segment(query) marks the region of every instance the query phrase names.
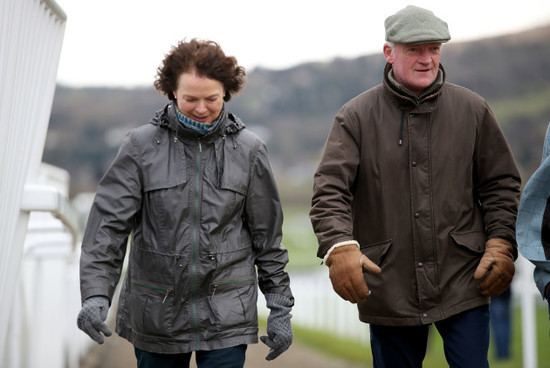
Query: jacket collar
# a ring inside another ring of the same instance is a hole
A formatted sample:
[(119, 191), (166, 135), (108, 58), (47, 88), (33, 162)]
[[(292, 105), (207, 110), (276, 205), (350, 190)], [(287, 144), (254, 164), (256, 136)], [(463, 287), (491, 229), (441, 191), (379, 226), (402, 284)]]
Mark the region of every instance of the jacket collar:
[(417, 97), (395, 81), (393, 77), (393, 69), (391, 64), (387, 63), (384, 70), (383, 83), (384, 89), (389, 96), (396, 102), (401, 110), (410, 110), (424, 107), (430, 111), (436, 106), (437, 98), (441, 92), (446, 80), (446, 74), (442, 65), (440, 64), (437, 78), (432, 85), (427, 88), (423, 94)]
[(181, 139), (199, 139), (203, 141), (210, 141), (223, 136), (236, 133), (245, 127), (244, 123), (236, 116), (229, 112), (227, 108), (223, 109), (222, 115), (216, 127), (211, 131), (205, 134), (200, 134), (185, 127), (179, 122), (173, 102), (169, 102), (163, 109), (157, 111), (149, 123), (156, 125), (160, 128), (166, 128), (172, 131)]

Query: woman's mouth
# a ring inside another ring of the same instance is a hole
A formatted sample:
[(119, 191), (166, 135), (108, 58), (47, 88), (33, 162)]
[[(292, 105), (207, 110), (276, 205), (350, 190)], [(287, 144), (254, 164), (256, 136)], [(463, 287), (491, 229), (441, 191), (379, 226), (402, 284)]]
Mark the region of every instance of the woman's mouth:
[(201, 117), (197, 116), (194, 116), (193, 119), (200, 122), (206, 122), (208, 120), (208, 116)]

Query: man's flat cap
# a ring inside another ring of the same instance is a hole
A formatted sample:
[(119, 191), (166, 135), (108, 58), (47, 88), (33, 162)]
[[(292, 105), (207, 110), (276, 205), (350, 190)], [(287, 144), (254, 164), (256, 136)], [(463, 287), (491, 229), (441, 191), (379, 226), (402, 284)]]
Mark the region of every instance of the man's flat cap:
[(451, 37), (449, 32), (447, 23), (435, 16), (433, 11), (410, 5), (385, 19), (385, 27), (386, 33), (385, 37), (386, 41), (403, 44), (440, 43), (444, 43), (449, 41)]

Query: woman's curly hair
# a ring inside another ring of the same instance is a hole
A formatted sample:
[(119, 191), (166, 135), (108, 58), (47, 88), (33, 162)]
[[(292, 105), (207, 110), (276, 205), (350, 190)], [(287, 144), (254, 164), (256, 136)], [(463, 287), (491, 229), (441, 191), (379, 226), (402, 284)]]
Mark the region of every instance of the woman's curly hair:
[(244, 68), (238, 65), (235, 57), (231, 56), (226, 56), (219, 45), (213, 41), (192, 39), (190, 42), (180, 41), (177, 45), (173, 46), (160, 65), (157, 70), (157, 74), (154, 86), (157, 91), (165, 95), (171, 100), (175, 99), (173, 93), (178, 87), (178, 79), (181, 74), (185, 72), (195, 71), (198, 75), (219, 81), (223, 84), (225, 90), (224, 101), (229, 101), (233, 95), (241, 90), (246, 81), (246, 73)]

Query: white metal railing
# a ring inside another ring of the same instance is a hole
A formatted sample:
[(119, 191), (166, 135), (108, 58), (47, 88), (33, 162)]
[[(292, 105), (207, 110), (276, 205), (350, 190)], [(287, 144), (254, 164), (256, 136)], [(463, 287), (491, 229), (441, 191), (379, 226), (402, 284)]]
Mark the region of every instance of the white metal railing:
[(28, 368), (42, 366), (57, 368), (77, 368), (82, 357), (91, 342), (76, 327), (76, 316), (80, 308), (78, 265), (82, 225), (78, 219), (82, 217), (72, 208), (67, 196), (70, 175), (65, 171), (42, 163), (40, 177), (36, 184), (25, 187), (21, 210), (29, 212), (29, 219), (15, 291), (10, 304), (12, 308), (2, 360), (2, 368)]
[(2, 247), (0, 254), (0, 308), (0, 367), (12, 367), (6, 362), (18, 352), (5, 349), (13, 338), (25, 338), (25, 336), (15, 336), (8, 331), (15, 333), (13, 328), (12, 313), (19, 313), (16, 304), (16, 286), (19, 280), (24, 243), (30, 212), (21, 209), (21, 202), (25, 194), (25, 188), (37, 183), (39, 177), (41, 160), (55, 88), (57, 70), (65, 28), (66, 16), (53, 0), (1, 0), (0, 5), (0, 243)]

